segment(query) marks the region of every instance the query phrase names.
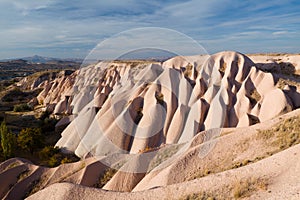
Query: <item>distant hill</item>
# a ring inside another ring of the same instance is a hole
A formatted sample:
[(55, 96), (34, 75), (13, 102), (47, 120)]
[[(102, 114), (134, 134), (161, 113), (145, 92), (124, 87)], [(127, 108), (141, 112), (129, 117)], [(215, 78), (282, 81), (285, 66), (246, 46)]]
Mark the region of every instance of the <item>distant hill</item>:
[(56, 62), (54, 63), (61, 62), (76, 62), (80, 63), (84, 60), (83, 59), (73, 58), (58, 58), (46, 57), (37, 55), (33, 55), (35, 56), (19, 58), (11, 59), (5, 59), (0, 61), (4, 62), (16, 60), (24, 60), (28, 62), (29, 63), (35, 63), (33, 64), (40, 63), (51, 63)]
[(81, 65), (81, 60), (79, 59), (61, 59), (51, 58), (39, 56), (35, 56), (31, 57), (26, 57), (19, 59), (7, 59), (3, 61), (0, 61), (0, 81), (5, 80), (9, 80), (14, 78), (27, 76), (34, 73), (41, 71), (50, 70), (61, 70), (72, 69), (70, 70), (78, 69)]

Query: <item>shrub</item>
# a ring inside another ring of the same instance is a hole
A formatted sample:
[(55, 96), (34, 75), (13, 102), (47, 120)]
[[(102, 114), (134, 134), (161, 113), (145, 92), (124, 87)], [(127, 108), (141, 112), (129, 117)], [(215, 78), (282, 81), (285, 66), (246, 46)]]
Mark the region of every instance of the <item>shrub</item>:
[(30, 152), (32, 155), (34, 150), (42, 147), (44, 143), (44, 138), (41, 132), (41, 129), (39, 128), (24, 128), (26, 129), (22, 129), (19, 134), (17, 139), (18, 145), (19, 146), (23, 149)]
[(49, 118), (51, 113), (49, 111), (45, 111), (43, 112), (42, 112), (39, 118), (41, 120), (46, 120), (44, 119)]
[(295, 69), (294, 65), (290, 63), (280, 62), (279, 65), (281, 74), (282, 73), (288, 75), (293, 74), (295, 73)]
[(232, 189), (233, 195), (235, 199), (247, 197), (251, 195), (254, 191), (261, 190), (267, 190), (268, 184), (267, 185), (267, 180), (259, 178), (249, 178), (245, 180), (241, 180), (238, 182), (236, 184)]
[(56, 154), (51, 157), (50, 158), (48, 161), (48, 165), (51, 167), (55, 167), (59, 165), (60, 164), (60, 160), (62, 159), (60, 154)]
[(57, 120), (54, 118), (45, 118), (42, 122), (41, 120), (40, 126), (42, 130), (42, 132), (48, 132), (53, 131), (55, 130), (55, 126), (58, 121), (59, 120)]
[(183, 72), (185, 77), (190, 77), (192, 75), (193, 69), (193, 65), (192, 65), (189, 63), (186, 67), (184, 71), (185, 72)]
[(227, 64), (222, 60), (220, 64), (220, 66), (219, 71), (223, 73), (225, 73), (227, 66)]
[(155, 97), (157, 101), (157, 103), (161, 104), (162, 106), (164, 103), (164, 95), (160, 92), (156, 92)]
[(32, 109), (29, 105), (25, 103), (26, 104), (23, 104), (15, 105), (13, 111), (15, 112), (19, 112), (32, 111)]
[(144, 149), (140, 149), (138, 153), (140, 154), (149, 152), (157, 150), (158, 148), (146, 146)]
[(102, 188), (106, 183), (110, 181), (112, 177), (116, 174), (117, 170), (113, 168), (110, 168), (106, 170), (103, 176), (103, 177), (100, 178), (99, 183), (97, 186), (97, 187)]
[(258, 93), (257, 89), (254, 88), (250, 93), (250, 102), (252, 100), (255, 104), (260, 101), (261, 97), (262, 96)]
[(61, 164), (63, 164), (75, 162), (79, 160), (80, 159), (76, 156), (71, 154), (70, 155), (66, 155), (60, 152), (55, 154), (52, 157), (51, 156), (47, 162), (48, 166), (53, 167), (55, 167)]
[(139, 123), (139, 122), (143, 116), (143, 108), (141, 107), (137, 109), (137, 115), (135, 119), (135, 123)]
[(212, 196), (214, 195), (210, 194), (206, 193), (208, 192), (199, 192), (201, 193), (196, 193), (190, 194), (186, 196), (181, 197), (180, 200), (215, 200), (216, 198)]
[(58, 147), (50, 146), (46, 146), (39, 152), (39, 156), (41, 160), (42, 160), (44, 164), (50, 167), (55, 167), (61, 164), (69, 163), (74, 162), (79, 160), (79, 158), (74, 155), (70, 154), (63, 154)]
[(66, 157), (65, 157), (59, 162), (62, 164), (70, 163), (74, 162), (74, 159)]
[(26, 176), (27, 178), (30, 173), (31, 172), (27, 169), (24, 170), (24, 171), (20, 173), (17, 177), (18, 181), (20, 181), (26, 178)]
[(59, 149), (58, 147), (51, 146), (47, 146), (43, 148), (39, 153), (39, 157), (44, 160), (48, 160), (48, 159), (56, 154), (58, 154), (60, 150)]
[(39, 125), (41, 128), (43, 133), (44, 132), (50, 132), (55, 130), (55, 126), (58, 121), (57, 119), (50, 117), (50, 115), (51, 113), (47, 111), (43, 111), (45, 112), (42, 112), (39, 118)]

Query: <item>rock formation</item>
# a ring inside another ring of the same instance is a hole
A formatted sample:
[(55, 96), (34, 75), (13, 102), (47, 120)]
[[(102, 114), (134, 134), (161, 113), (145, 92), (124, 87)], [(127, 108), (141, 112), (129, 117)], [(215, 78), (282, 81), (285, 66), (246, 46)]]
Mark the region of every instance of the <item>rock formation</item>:
[(54, 114), (65, 113), (71, 113), (77, 117), (64, 131), (57, 145), (75, 153), (81, 157), (85, 157), (89, 153), (99, 156), (120, 152), (138, 153), (146, 148), (155, 148), (165, 144), (175, 144), (190, 141), (199, 131), (225, 127), (242, 127), (265, 121), (298, 108), (299, 88), (290, 93), (278, 88), (276, 78), (270, 73), (262, 71), (245, 55), (234, 52), (223, 52), (210, 56), (175, 57), (162, 63), (142, 63), (102, 62), (81, 69), (75, 79), (75, 75), (65, 80), (58, 80), (46, 87), (39, 97), (44, 97), (44, 103), (55, 104)]
[[(53, 77), (44, 75), (30, 82), (26, 87), (43, 87), (43, 91), (32, 102), (33, 106), (38, 103), (44, 105), (47, 110), (62, 119), (57, 124), (57, 129), (64, 129), (62, 136), (56, 145), (63, 148), (67, 152), (73, 152), (82, 158), (79, 162), (64, 164), (54, 168), (39, 167), (24, 159), (14, 158), (0, 164), (0, 199), (22, 199), (29, 196), (29, 199), (106, 199), (123, 198), (130, 199), (187, 198), (192, 197), (226, 199), (234, 198), (245, 190), (251, 198), (280, 198), (299, 197), (299, 177), (294, 175), (299, 172), (299, 143), (300, 89), (298, 74), (300, 57), (280, 55), (279, 56), (245, 55), (235, 52), (222, 52), (209, 56), (205, 55), (193, 56), (177, 56), (162, 63), (145, 61), (104, 61), (84, 67), (74, 73), (68, 72), (59, 73)], [(285, 65), (289, 59), (292, 64)], [(24, 85), (25, 79), (18, 84)]]

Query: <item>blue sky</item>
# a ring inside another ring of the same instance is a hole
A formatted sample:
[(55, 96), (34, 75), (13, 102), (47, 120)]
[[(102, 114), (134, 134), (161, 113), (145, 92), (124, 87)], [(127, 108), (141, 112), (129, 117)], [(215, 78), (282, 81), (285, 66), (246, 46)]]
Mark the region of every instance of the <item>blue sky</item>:
[(266, 52), (300, 52), (300, 2), (295, 0), (250, 1), (246, 0), (212, 0), (208, 1), (200, 0), (183, 1), (169, 0), (94, 0), (84, 1), (74, 0), (70, 1), (48, 0), (0, 0), (0, 11), (0, 59), (6, 58), (30, 56), (35, 54), (53, 57), (84, 57), (100, 42), (118, 33), (132, 28), (153, 27), (169, 28), (180, 32), (194, 39), (206, 49), (209, 54), (225, 50), (235, 50), (243, 53)]

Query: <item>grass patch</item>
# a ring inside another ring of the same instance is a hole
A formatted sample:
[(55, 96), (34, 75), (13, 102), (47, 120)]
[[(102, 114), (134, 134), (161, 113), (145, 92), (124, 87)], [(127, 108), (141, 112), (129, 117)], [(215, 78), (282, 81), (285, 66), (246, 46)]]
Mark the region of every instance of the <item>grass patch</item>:
[(266, 191), (268, 187), (268, 183), (267, 179), (261, 178), (247, 178), (235, 182), (233, 185), (225, 185), (221, 188), (216, 191), (205, 191), (191, 194), (181, 197), (180, 200), (203, 200), (234, 199), (239, 199), (251, 196), (255, 191), (257, 191), (261, 190)]
[(20, 165), (20, 163), (16, 161), (17, 162), (14, 162), (7, 166), (3, 171), (14, 168), (15, 167)]
[(17, 176), (18, 182), (22, 181), (24, 179), (29, 176), (30, 172), (31, 171), (27, 169), (22, 172)]
[(180, 198), (180, 200), (216, 200), (216, 198), (206, 192), (202, 192), (200, 193), (196, 193), (190, 194), (186, 196)]
[(232, 190), (233, 194), (233, 197), (236, 199), (247, 197), (248, 197), (254, 192), (260, 190), (264, 190), (266, 191), (268, 186), (267, 182), (265, 179), (257, 178), (247, 178), (249, 179), (239, 181), (234, 185)]
[(180, 145), (173, 145), (169, 147), (163, 149), (159, 151), (158, 152), (155, 156), (151, 161), (149, 165), (149, 171), (150, 171), (159, 165), (166, 160), (172, 156), (176, 153), (177, 153), (180, 148), (182, 145), (182, 144)]
[(83, 169), (86, 165), (87, 164), (83, 161), (82, 160), (80, 165), (77, 169), (73, 169), (75, 170), (69, 172), (62, 176), (56, 181), (54, 182), (57, 183), (64, 182), (64, 180), (78, 172)]
[(257, 137), (267, 141), (273, 146), (277, 147), (278, 149), (276, 150), (283, 150), (300, 143), (300, 116), (296, 116), (284, 120), (272, 128), (267, 130), (262, 130), (258, 131), (258, 133)]
[[(190, 180), (201, 178), (206, 176), (209, 174), (219, 173), (220, 172), (245, 166), (259, 161), (263, 159), (273, 155), (290, 147), (300, 143), (300, 115), (298, 116), (292, 117), (281, 121), (271, 129), (263, 130), (257, 130), (257, 133), (255, 137), (256, 142), (264, 143), (266, 150), (261, 152), (255, 156), (245, 158), (239, 161), (233, 162), (236, 155), (228, 156), (217, 163), (212, 162), (206, 163), (202, 166), (195, 170), (193, 175), (187, 179)], [(250, 142), (248, 139), (243, 142), (242, 140), (238, 148), (242, 151), (246, 151), (249, 148)]]
[(49, 180), (49, 177), (45, 175), (40, 178), (34, 181), (34, 183), (32, 184), (30, 189), (25, 196), (27, 197), (43, 189), (44, 189), (46, 181)]
[(281, 122), (275, 126), (271, 129), (263, 130), (258, 130), (258, 133), (256, 139), (261, 140), (267, 141), (269, 145), (270, 145), (276, 148), (271, 151), (272, 152), (266, 152), (266, 155), (262, 156), (259, 156), (253, 159), (249, 159), (234, 163), (229, 169), (237, 168), (245, 166), (251, 163), (254, 163), (278, 152), (300, 143), (300, 116), (295, 116), (297, 117), (292, 117), (285, 120)]
[(94, 187), (101, 188), (110, 181), (112, 177), (116, 174), (118, 170), (113, 168), (108, 168), (104, 173), (102, 177), (99, 180), (98, 184), (94, 185), (96, 186)]
[(24, 198), (24, 199), (28, 197), (32, 194), (38, 191), (35, 191), (36, 186), (39, 184), (40, 180), (41, 179), (37, 179), (33, 181), (32, 181), (28, 187), (29, 188), (27, 192), (25, 194), (23, 198)]
[(209, 175), (210, 174), (216, 173), (222, 171), (218, 169), (210, 169), (206, 168), (202, 170), (201, 170), (198, 172), (193, 176), (189, 179), (187, 180), (192, 180), (201, 178)]

